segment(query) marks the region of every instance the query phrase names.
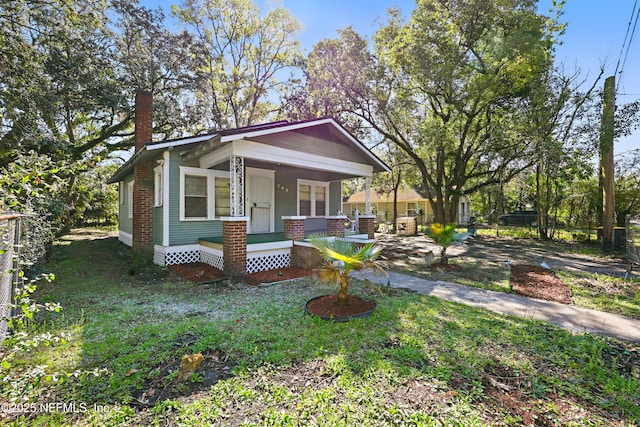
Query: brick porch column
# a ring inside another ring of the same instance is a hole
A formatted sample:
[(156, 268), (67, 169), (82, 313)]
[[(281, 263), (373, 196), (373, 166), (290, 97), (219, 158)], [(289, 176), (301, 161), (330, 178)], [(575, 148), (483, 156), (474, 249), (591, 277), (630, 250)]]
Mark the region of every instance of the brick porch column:
[(284, 235), (285, 239), (300, 240), (304, 240), (305, 224), (306, 216), (282, 216), (284, 223)]
[(325, 219), (327, 219), (327, 231), (330, 236), (344, 237), (344, 224), (347, 217), (344, 215), (337, 215), (335, 216), (329, 216)]
[(360, 233), (367, 233), (369, 239), (373, 239), (375, 230), (375, 221), (376, 215), (361, 215), (359, 217), (358, 228)]
[(246, 274), (247, 250), (247, 229), (248, 217), (221, 217), (220, 219), (223, 223), (223, 269), (226, 276), (240, 276)]

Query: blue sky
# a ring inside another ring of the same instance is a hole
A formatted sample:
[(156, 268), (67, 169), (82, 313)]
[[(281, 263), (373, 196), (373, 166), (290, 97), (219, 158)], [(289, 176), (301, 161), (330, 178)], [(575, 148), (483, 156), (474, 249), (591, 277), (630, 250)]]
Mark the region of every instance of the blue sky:
[[(605, 77), (614, 74), (635, 0), (567, 0), (561, 20), (568, 23), (566, 31), (561, 39), (562, 44), (557, 47), (556, 60), (563, 63), (568, 73), (578, 68), (591, 84), (598, 73), (601, 66), (605, 66)], [(370, 38), (381, 24), (386, 21), (386, 11), (393, 6), (397, 6), (405, 16), (409, 16), (415, 5), (414, 0), (279, 0), (301, 24), (303, 28), (298, 38), (306, 52), (310, 51), (314, 44), (323, 39), (336, 37), (336, 30), (350, 25), (363, 36)], [(640, 25), (632, 42), (622, 74), (616, 75), (618, 90), (617, 101), (619, 105), (640, 99)], [(640, 148), (640, 131), (629, 137), (616, 143), (616, 153)], [(168, 13), (170, 5), (179, 2), (167, 0), (142, 0), (143, 5), (150, 7), (160, 6)], [(544, 13), (551, 7), (551, 0), (539, 0), (539, 10)], [(266, 0), (263, 4), (275, 4)]]

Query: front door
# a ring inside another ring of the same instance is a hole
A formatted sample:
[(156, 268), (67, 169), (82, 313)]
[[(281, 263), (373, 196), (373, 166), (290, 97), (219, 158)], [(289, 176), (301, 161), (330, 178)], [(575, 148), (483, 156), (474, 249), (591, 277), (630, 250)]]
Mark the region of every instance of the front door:
[(255, 234), (260, 233), (268, 233), (273, 232), (273, 223), (274, 171), (258, 169), (247, 168), (248, 184), (248, 190), (247, 205), (250, 218), (249, 227), (249, 233)]

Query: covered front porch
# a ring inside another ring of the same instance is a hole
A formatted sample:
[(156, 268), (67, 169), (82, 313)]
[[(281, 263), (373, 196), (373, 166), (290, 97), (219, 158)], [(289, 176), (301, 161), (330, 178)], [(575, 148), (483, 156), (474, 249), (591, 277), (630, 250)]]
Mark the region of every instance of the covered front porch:
[[(179, 174), (179, 209), (162, 206), (166, 220), (161, 245), (157, 244), (155, 252), (159, 264), (172, 264), (200, 261), (214, 266), (232, 276), (305, 263), (312, 253), (306, 240), (310, 234), (319, 233), (364, 241), (373, 239), (373, 215), (362, 215), (356, 230), (342, 212), (342, 181), (348, 179), (364, 177), (368, 194), (372, 175), (389, 168), (333, 119), (321, 119), (313, 121), (293, 123), (281, 122), (219, 133), (193, 143), (183, 141), (182, 150), (171, 157), (167, 175)], [(174, 182), (165, 178), (168, 187)]]

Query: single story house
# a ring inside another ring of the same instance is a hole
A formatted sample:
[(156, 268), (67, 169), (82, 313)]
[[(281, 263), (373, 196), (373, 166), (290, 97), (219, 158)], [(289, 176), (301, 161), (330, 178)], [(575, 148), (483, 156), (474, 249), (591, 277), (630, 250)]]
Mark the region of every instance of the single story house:
[[(429, 224), (433, 222), (434, 214), (430, 204), (428, 196), (424, 190), (413, 188), (404, 188), (398, 190), (397, 199), (397, 213), (398, 217), (419, 217), (421, 210), (422, 214), (422, 220), (425, 224)], [(374, 190), (370, 192), (370, 205), (371, 213), (376, 215), (376, 220), (382, 223), (393, 221), (394, 203), (394, 197), (393, 192), (387, 193)], [(357, 208), (359, 212), (365, 212), (366, 208), (366, 191), (359, 191), (345, 198), (343, 204), (344, 213), (353, 218)], [(458, 224), (468, 224), (470, 217), (470, 198), (467, 196), (462, 196), (459, 201), (457, 212), (457, 220)]]
[[(223, 270), (227, 275), (237, 275), (293, 265), (303, 265), (311, 247), (304, 239), (309, 233), (323, 231), (331, 235), (343, 236), (345, 232), (342, 199), (342, 180), (358, 177), (370, 178), (374, 173), (389, 170), (388, 166), (335, 120), (327, 118), (292, 123), (281, 121), (152, 143), (153, 100), (150, 93), (139, 91), (136, 95), (135, 151), (132, 157), (118, 169), (108, 182), (119, 184), (119, 239), (140, 254), (153, 253), (154, 263), (162, 265), (204, 262)], [(348, 237), (364, 241), (373, 238), (374, 216), (364, 216), (358, 233)]]

